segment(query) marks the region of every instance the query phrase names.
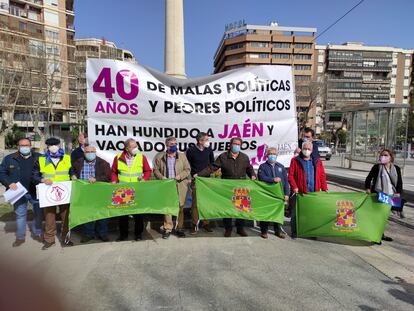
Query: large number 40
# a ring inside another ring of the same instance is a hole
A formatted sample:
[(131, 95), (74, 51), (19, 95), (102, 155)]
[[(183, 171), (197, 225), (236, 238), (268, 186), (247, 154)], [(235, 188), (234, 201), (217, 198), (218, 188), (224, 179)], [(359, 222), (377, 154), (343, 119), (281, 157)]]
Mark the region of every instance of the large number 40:
[[(104, 93), (106, 98), (112, 99), (115, 92), (115, 90), (120, 97), (125, 100), (132, 100), (136, 98), (138, 94), (139, 90), (138, 83), (138, 78), (134, 73), (129, 70), (120, 70), (116, 75), (116, 90), (112, 85), (111, 68), (105, 66), (101, 71), (98, 77), (93, 85), (93, 91), (95, 92)], [(125, 89), (125, 77), (129, 78), (130, 90), (127, 92)]]

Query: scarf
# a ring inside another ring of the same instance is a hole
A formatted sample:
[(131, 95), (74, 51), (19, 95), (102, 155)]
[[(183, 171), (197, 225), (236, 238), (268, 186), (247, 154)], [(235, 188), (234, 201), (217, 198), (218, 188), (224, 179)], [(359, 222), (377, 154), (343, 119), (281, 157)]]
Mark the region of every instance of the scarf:
[(48, 149), (45, 154), (46, 158), (46, 164), (52, 162), (52, 158), (63, 158), (64, 154), (65, 154), (63, 149), (61, 148), (59, 148), (58, 152), (55, 154), (50, 153), (50, 152)]
[(379, 164), (379, 171), (375, 186), (375, 190), (378, 192), (382, 192), (388, 194), (388, 195), (392, 195), (397, 192), (396, 191), (396, 186), (398, 179), (397, 171), (396, 170), (395, 166), (391, 162), (389, 172), (385, 166), (386, 165)]

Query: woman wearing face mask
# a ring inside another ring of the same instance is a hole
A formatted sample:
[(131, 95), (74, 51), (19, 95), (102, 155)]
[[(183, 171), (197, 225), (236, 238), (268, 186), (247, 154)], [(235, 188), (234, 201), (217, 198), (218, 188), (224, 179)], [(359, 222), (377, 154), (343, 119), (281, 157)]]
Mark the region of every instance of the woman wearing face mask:
[[(401, 172), (400, 167), (394, 164), (394, 156), (391, 150), (385, 149), (381, 151), (379, 158), (379, 163), (374, 165), (368, 175), (365, 181), (365, 187), (367, 193), (375, 193), (382, 192), (388, 195), (393, 196), (400, 196), (403, 188)], [(387, 236), (383, 235), (382, 239), (386, 241), (392, 241), (393, 239)], [(404, 217), (401, 210), (400, 217)]]

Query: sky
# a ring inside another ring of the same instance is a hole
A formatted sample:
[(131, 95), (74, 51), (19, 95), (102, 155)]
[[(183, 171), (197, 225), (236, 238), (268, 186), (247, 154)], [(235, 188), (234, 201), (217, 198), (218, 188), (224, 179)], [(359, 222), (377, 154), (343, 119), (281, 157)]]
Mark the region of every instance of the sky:
[[(237, 0), (184, 0), (184, 24), (186, 73), (189, 79), (213, 74), (213, 57), (223, 35), (226, 24), (244, 19), (247, 24), (256, 25), (269, 25), (272, 21), (277, 22), (280, 26), (313, 27), (320, 33), (361, 0)], [(164, 32), (165, 0), (75, 0), (75, 16), (76, 38), (96, 37), (112, 41), (119, 47), (132, 51), (138, 63), (160, 71), (164, 71)], [(414, 49), (414, 0), (366, 0), (317, 40), (316, 44), (341, 44), (348, 41), (363, 42), (368, 45), (382, 45)]]

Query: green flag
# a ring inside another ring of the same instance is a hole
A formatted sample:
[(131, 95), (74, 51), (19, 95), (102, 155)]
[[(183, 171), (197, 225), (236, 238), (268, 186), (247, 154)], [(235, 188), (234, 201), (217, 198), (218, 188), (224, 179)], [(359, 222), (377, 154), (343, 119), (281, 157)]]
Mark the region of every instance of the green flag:
[(197, 205), (200, 219), (229, 218), (235, 218), (283, 223), (284, 219), (284, 196), (282, 187), (280, 183), (274, 184), (268, 184), (263, 182), (244, 179), (230, 179), (204, 178), (196, 177), (196, 193)]
[(96, 220), (119, 216), (134, 214), (168, 214), (178, 216), (179, 204), (177, 189), (175, 180), (170, 179), (168, 180), (153, 180), (144, 182), (124, 183), (112, 184), (99, 182), (92, 184), (85, 181), (76, 180), (72, 182), (72, 188), (70, 204), (69, 227), (71, 229), (76, 226)]
[(304, 195), (302, 194), (297, 195), (296, 207), (297, 211), (297, 233), (298, 237), (338, 237), (376, 242), (380, 242), (390, 212), (391, 206), (378, 202), (376, 193), (370, 195), (360, 192), (340, 192), (334, 193), (315, 192)]

